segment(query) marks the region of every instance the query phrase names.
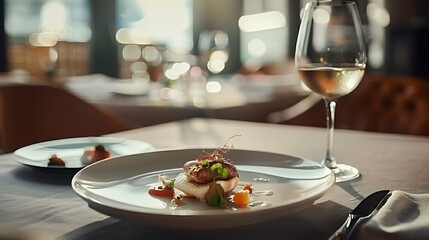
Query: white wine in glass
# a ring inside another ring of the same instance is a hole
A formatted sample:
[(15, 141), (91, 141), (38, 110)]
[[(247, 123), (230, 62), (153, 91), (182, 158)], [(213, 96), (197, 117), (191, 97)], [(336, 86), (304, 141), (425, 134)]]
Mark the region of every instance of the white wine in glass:
[(365, 43), (359, 14), (355, 3), (347, 1), (320, 1), (307, 3), (304, 10), (297, 41), (295, 56), (295, 62), (301, 81), (312, 91), (322, 96), (326, 103), (328, 138), (326, 155), (321, 164), (331, 169), (335, 173), (337, 182), (341, 182), (351, 180), (359, 177), (360, 173), (356, 168), (343, 164), (338, 164), (332, 154), (335, 112), (336, 103), (338, 99), (354, 90), (359, 84), (364, 74), (367, 59), (366, 54)]

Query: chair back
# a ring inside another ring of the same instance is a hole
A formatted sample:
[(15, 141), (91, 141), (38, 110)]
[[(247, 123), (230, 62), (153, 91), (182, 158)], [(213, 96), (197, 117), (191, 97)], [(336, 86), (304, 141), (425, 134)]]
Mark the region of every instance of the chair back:
[[(365, 76), (359, 86), (351, 93), (338, 99), (337, 103), (335, 124), (335, 128), (380, 132), (405, 134), (429, 136), (429, 82), (421, 78), (410, 76), (369, 75)], [(322, 100), (316, 104), (299, 116), (283, 122), (285, 124), (295, 124), (320, 127), (326, 127), (326, 120), (325, 105)]]
[(95, 136), (132, 129), (134, 126), (105, 109), (91, 104), (87, 102), (61, 87), (52, 85), (40, 84), (4, 83), (0, 85), (0, 145), (3, 152), (12, 152), (21, 147), (26, 145), (44, 141), (64, 138), (90, 136)]

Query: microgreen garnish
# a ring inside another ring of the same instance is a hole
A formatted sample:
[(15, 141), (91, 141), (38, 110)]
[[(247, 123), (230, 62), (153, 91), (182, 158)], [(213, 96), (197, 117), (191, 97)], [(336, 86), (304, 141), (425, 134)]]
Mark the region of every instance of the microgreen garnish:
[(206, 159), (202, 161), (202, 165), (206, 167), (210, 166), (209, 165), (209, 160)]
[(174, 188), (174, 186), (175, 178), (168, 180), (165, 186), (165, 188), (175, 189)]
[(222, 166), (222, 164), (218, 163), (214, 163), (210, 168), (214, 180), (219, 179), (223, 179), (227, 177), (228, 176), (228, 172), (227, 169)]
[(166, 176), (158, 176), (160, 183), (161, 181), (162, 186), (159, 186), (158, 189), (163, 189), (165, 188), (174, 189), (174, 184), (175, 178), (167, 180), (165, 177)]

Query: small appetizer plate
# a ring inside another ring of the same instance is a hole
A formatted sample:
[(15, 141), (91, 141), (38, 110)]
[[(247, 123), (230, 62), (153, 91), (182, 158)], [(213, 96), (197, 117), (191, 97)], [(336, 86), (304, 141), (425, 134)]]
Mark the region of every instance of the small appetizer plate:
[[(55, 140), (38, 143), (26, 146), (16, 150), (14, 153), (14, 157), (16, 161), (24, 165), (38, 168), (39, 169), (51, 169), (62, 170), (66, 169), (71, 170), (79, 170), (88, 165), (82, 164), (81, 159), (82, 155), (87, 147), (93, 147), (100, 144), (109, 152), (111, 157), (131, 154), (135, 154), (154, 150), (154, 147), (150, 144), (146, 142), (112, 137), (80, 137), (78, 138), (72, 138)], [(49, 165), (49, 159), (54, 155), (63, 160), (64, 165)]]
[[(234, 149), (228, 153), (228, 157), (237, 168), (241, 184), (252, 184), (251, 204), (245, 207), (237, 207), (231, 206), (224, 208), (209, 206), (204, 202), (191, 198), (184, 197), (182, 205), (174, 205), (173, 197), (149, 195), (148, 190), (157, 185), (159, 176), (163, 176), (168, 179), (174, 178), (183, 171), (183, 164), (203, 153), (213, 151), (213, 149), (177, 149), (173, 150), (162, 150), (132, 155), (115, 157), (108, 160), (97, 162), (79, 171), (72, 180), (72, 187), (79, 196), (88, 203), (89, 207), (101, 213), (121, 219), (133, 221), (150, 226), (173, 228), (199, 229), (236, 227), (264, 221), (292, 213), (309, 206), (329, 189), (336, 180), (331, 170), (313, 161), (276, 153)], [(242, 189), (239, 183), (235, 191)], [(213, 222), (217, 224), (201, 224)]]

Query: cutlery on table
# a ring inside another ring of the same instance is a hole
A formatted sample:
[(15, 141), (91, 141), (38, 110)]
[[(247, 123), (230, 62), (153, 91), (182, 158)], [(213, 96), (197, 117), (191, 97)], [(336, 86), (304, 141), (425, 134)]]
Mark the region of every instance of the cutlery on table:
[(346, 220), (343, 224), (329, 239), (332, 240), (348, 239), (349, 238), (354, 227), (359, 220), (364, 217), (368, 217), (373, 215), (384, 203), (390, 195), (390, 190), (381, 190), (371, 194), (359, 203), (349, 214)]

